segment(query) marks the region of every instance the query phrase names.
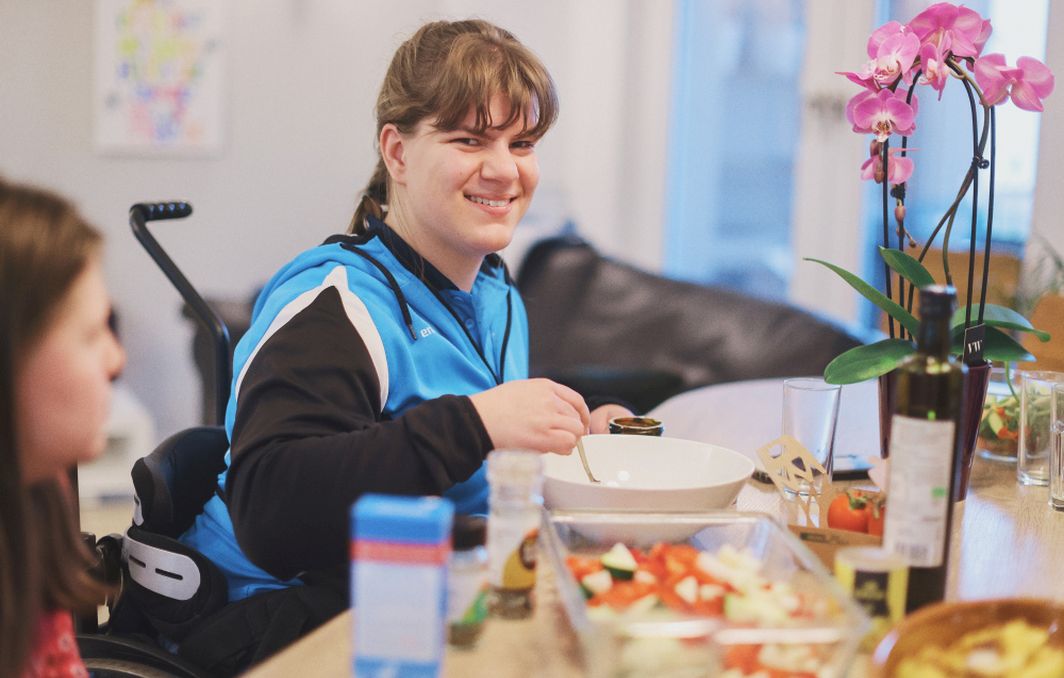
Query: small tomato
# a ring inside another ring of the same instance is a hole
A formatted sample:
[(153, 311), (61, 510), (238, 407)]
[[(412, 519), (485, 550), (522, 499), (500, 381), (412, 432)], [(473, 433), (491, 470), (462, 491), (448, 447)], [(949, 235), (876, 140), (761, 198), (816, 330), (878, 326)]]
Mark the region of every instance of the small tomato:
[(857, 532), (868, 532), (868, 514), (866, 510), (868, 502), (864, 497), (854, 495), (849, 492), (844, 492), (834, 498), (828, 508), (827, 523), (829, 527)]

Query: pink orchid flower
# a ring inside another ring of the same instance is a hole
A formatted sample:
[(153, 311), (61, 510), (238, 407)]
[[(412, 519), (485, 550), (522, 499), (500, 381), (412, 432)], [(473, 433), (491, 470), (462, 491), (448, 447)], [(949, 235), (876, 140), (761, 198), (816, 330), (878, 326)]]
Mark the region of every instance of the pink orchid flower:
[(902, 24), (896, 21), (889, 21), (875, 30), (871, 35), (867, 44), (867, 54), (870, 59), (875, 59), (880, 53), (879, 47), (889, 38), (899, 33), (905, 33), (910, 32), (908, 28)]
[(938, 92), (938, 97), (941, 101), (942, 94), (952, 71), (946, 61), (949, 48), (949, 41), (948, 37), (944, 40), (945, 46), (930, 43), (924, 44), (920, 50), (921, 75), (920, 83), (929, 85)]
[(959, 57), (977, 57), (981, 52), (992, 31), (992, 27), (989, 20), (985, 20), (976, 12), (968, 8), (941, 1), (929, 7), (914, 18), (907, 26), (920, 38), (922, 44), (931, 44), (940, 45), (944, 39), (949, 38), (953, 54)]
[[(883, 175), (882, 158), (878, 152), (873, 154), (861, 165), (861, 179), (866, 180), (874, 179), (878, 183), (882, 183), (885, 178), (891, 184), (905, 183), (913, 175), (914, 165), (912, 159), (905, 157), (897, 157), (896, 154), (902, 152), (902, 148), (890, 148), (888, 152), (887, 174)], [(910, 152), (916, 149), (909, 149)]]
[(911, 134), (915, 129), (915, 119), (917, 108), (917, 97), (913, 97), (911, 105), (905, 101), (906, 93), (902, 91), (895, 92), (885, 89), (877, 92), (866, 90), (858, 94), (848, 102), (846, 110), (847, 120), (852, 124), (854, 132), (863, 133), (874, 133), (878, 141), (885, 141), (893, 132), (904, 136)]
[(873, 91), (892, 85), (899, 77), (907, 75), (913, 64), (920, 48), (920, 41), (908, 28), (895, 21), (891, 21), (877, 29), (868, 40), (867, 51), (870, 58), (859, 72), (839, 72), (853, 82)]
[(976, 60), (974, 70), (976, 82), (982, 90), (984, 103), (991, 106), (1004, 102), (1011, 96), (1013, 102), (1021, 109), (1031, 111), (1043, 111), (1042, 101), (1053, 91), (1055, 81), (1051, 70), (1040, 61), (1030, 57), (1020, 57), (1015, 68), (1008, 67), (1004, 55), (995, 53), (984, 56)]

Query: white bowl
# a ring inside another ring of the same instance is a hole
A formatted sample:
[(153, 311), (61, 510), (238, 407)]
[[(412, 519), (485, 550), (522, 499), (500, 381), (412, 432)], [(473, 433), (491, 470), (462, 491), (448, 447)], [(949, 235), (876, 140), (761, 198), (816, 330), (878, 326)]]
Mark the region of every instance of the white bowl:
[(552, 454), (544, 455), (544, 501), (548, 509), (572, 509), (670, 511), (692, 511), (727, 508), (735, 499), (744, 484), (754, 471), (754, 464), (744, 455), (724, 447), (676, 438), (602, 434), (583, 437), (584, 447), (592, 472), (602, 483), (594, 484), (589, 481), (576, 451), (567, 456)]

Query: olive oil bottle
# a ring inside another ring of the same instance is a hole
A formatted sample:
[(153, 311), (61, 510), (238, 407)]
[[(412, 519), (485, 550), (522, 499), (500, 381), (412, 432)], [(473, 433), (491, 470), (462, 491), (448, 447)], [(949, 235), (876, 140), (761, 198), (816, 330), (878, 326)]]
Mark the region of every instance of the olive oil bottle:
[(962, 457), (963, 434), (961, 425), (963, 388), (967, 368), (950, 354), (951, 339), (949, 326), (956, 295), (953, 287), (932, 285), (920, 288), (919, 309), (920, 321), (916, 352), (898, 367), (895, 400), (891, 424), (888, 508), (884, 534), (884, 547), (905, 559), (909, 566), (906, 613), (941, 600), (945, 595), (953, 505), (952, 496), (958, 465)]

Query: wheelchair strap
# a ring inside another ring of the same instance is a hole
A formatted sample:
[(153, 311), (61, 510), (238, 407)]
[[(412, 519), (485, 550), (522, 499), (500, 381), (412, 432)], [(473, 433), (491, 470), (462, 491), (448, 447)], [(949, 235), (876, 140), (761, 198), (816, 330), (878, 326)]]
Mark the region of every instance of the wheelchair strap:
[(149, 545), (131, 537), (128, 530), (122, 542), (122, 559), (127, 565), (130, 576), (138, 584), (151, 591), (171, 599), (186, 601), (192, 598), (198, 591), (201, 583), (199, 567), (189, 556), (169, 550)]

